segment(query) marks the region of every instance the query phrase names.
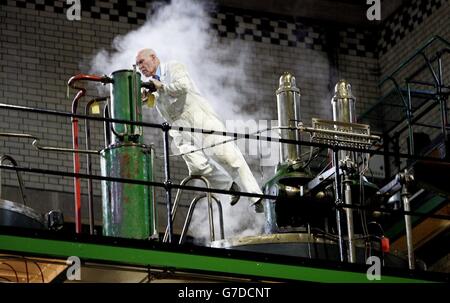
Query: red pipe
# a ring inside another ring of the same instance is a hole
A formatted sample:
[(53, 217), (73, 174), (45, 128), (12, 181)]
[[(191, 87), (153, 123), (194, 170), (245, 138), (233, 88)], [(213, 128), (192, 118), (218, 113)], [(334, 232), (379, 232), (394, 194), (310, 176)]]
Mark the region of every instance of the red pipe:
[[(82, 87), (75, 86), (75, 82), (83, 80), (106, 83), (111, 83), (111, 79), (106, 76), (88, 75), (84, 74), (80, 74), (70, 78), (68, 82), (68, 86), (74, 89), (78, 89), (79, 90), (72, 102), (72, 114), (76, 114), (78, 105), (78, 101), (85, 95), (86, 89)], [(76, 233), (81, 233), (81, 179), (78, 177), (74, 177), (74, 192), (75, 206), (74, 204), (75, 212), (75, 225)], [(80, 159), (79, 155), (77, 151), (79, 146), (78, 141), (78, 119), (72, 116), (72, 130), (73, 148), (75, 151), (73, 154), (73, 169), (75, 174), (78, 174), (80, 171)]]

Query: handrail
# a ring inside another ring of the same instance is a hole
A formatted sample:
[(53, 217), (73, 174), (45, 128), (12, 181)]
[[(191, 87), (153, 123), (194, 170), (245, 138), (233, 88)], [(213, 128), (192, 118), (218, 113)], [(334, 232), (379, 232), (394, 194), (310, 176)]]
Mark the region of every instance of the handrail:
[[(208, 196), (204, 194), (194, 197), (190, 204), (182, 230), (179, 240), (178, 244), (183, 244), (185, 240), (186, 235), (191, 223), (193, 213), (199, 201)], [(223, 217), (223, 213), (221, 203), (214, 195), (212, 198), (216, 203), (218, 208), (219, 216), (219, 220), (220, 234), (221, 240), (225, 240), (224, 230)], [(215, 241), (214, 227), (214, 223), (212, 220), (211, 214), (209, 213), (210, 217), (209, 221), (210, 229), (210, 240), (211, 242)], [(208, 209), (212, 211), (212, 205), (211, 201), (208, 201)]]
[[(186, 185), (189, 181), (194, 180), (199, 180), (203, 181), (206, 187), (210, 189), (210, 184), (208, 180), (204, 176), (196, 175), (189, 175), (181, 181), (180, 185), (182, 186)], [(171, 212), (171, 217), (172, 223), (174, 220), (177, 212), (178, 206), (179, 201), (180, 201), (182, 189), (180, 188), (177, 192), (173, 204)], [(213, 221), (212, 214), (212, 197), (211, 193), (207, 193), (206, 198), (207, 196), (208, 202), (208, 209), (209, 217), (210, 221)], [(167, 225), (163, 239), (163, 242), (167, 242), (169, 237), (169, 225)], [(214, 235), (214, 224), (212, 224), (212, 230), (210, 230), (210, 234)]]
[(390, 74), (381, 80), (379, 84), (378, 83), (378, 87), (380, 87), (388, 80), (405, 67), (410, 63), (427, 48), (434, 42), (436, 41), (440, 41), (449, 47), (450, 47), (450, 42), (449, 42), (443, 38), (438, 35), (435, 35), (422, 46), (407, 59), (403, 62)]
[[(403, 121), (398, 121), (388, 130), (383, 131), (386, 134), (390, 134), (400, 127), (402, 133), (407, 127), (409, 134), (409, 144), (410, 146), (409, 153), (414, 155), (414, 146), (413, 131), (412, 127), (419, 117), (414, 117), (414, 113), (418, 112), (420, 117), (426, 114), (423, 109), (429, 109), (436, 106), (429, 106), (428, 101), (422, 104), (413, 111), (412, 102), (412, 95), (411, 84), (418, 84), (431, 86), (435, 89), (430, 90), (428, 93), (432, 99), (438, 101), (441, 105), (441, 111), (445, 111), (442, 115), (443, 119), (446, 117), (446, 111), (444, 97), (449, 94), (445, 89), (447, 88), (442, 81), (442, 70), (441, 61), (444, 54), (450, 53), (450, 42), (437, 35), (432, 37), (404, 61), (392, 72), (383, 78), (378, 85), (379, 88), (387, 81), (392, 81), (394, 88), (386, 95), (382, 97), (379, 101), (359, 117), (367, 117), (369, 113), (373, 111), (383, 103), (387, 96), (391, 96), (394, 91), (398, 94), (405, 109), (406, 119), (406, 125), (402, 127)], [(399, 82), (400, 79), (396, 78), (396, 74), (407, 67), (415, 59), (420, 57), (425, 62), (417, 68), (414, 68), (409, 75), (404, 77), (406, 89), (400, 87)], [(414, 78), (425, 70), (429, 71), (432, 78), (431, 83), (420, 81), (415, 81)], [(425, 50), (436, 42), (439, 42), (445, 45), (440, 47), (430, 58), (426, 55)], [(432, 63), (437, 60), (439, 61), (438, 71), (435, 70)], [(445, 134), (446, 131), (446, 118), (442, 123), (442, 129)]]
[[(27, 200), (25, 192), (25, 187), (21, 174), (20, 170), (16, 170), (16, 173), (20, 191), (21, 193), (23, 205), (27, 206), (26, 205), (27, 203), (26, 199)], [(6, 160), (10, 162), (14, 167), (17, 167), (18, 165), (14, 158), (8, 155), (2, 155), (0, 158), (0, 166), (2, 166), (4, 161)], [(2, 180), (1, 169), (0, 171), (0, 197), (1, 199), (2, 187)]]

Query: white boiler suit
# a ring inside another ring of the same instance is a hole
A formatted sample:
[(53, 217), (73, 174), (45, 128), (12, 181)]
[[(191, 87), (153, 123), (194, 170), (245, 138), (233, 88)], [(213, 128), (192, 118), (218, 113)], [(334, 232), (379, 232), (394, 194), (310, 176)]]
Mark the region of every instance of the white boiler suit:
[[(177, 62), (160, 63), (160, 81), (164, 84), (164, 88), (154, 93), (157, 109), (163, 118), (174, 127), (183, 127), (189, 131), (170, 130), (169, 133), (178, 149), (182, 154), (226, 140), (231, 138), (224, 136), (189, 132), (190, 127), (219, 131), (226, 131), (225, 127), (212, 108), (200, 94), (190, 77), (185, 66)], [(234, 142), (231, 142), (188, 154), (182, 156), (187, 165), (190, 175), (202, 175), (208, 179), (212, 188), (229, 190), (233, 181), (240, 185), (243, 191), (258, 194), (262, 193), (242, 154)], [(251, 202), (256, 202), (259, 198), (250, 198)]]

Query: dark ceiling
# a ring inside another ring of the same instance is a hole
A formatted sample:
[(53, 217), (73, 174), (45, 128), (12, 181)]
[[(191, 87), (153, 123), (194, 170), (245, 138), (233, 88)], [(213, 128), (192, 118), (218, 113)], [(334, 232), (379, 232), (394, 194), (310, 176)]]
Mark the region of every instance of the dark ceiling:
[[(214, 0), (220, 5), (236, 8), (253, 10), (267, 13), (271, 13), (308, 18), (313, 19), (326, 21), (358, 25), (374, 25), (374, 22), (367, 21), (366, 13), (371, 4), (366, 4), (367, 0), (277, 0)], [(381, 0), (381, 22), (385, 19), (404, 3), (409, 0)]]

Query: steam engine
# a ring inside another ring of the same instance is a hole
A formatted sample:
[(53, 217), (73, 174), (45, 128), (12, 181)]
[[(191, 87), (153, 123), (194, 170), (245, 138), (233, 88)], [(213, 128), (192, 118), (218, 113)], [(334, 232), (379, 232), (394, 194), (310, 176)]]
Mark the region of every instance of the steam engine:
[[(305, 126), (301, 120), (300, 91), (292, 74), (284, 72), (279, 81), (279, 87), (276, 91), (278, 116), (278, 129), (281, 139), (290, 140), (289, 144), (281, 142), (279, 148), (279, 161), (273, 177), (267, 181), (263, 188), (265, 194), (275, 196), (277, 199), (265, 199), (258, 210), (264, 213), (265, 218), (264, 235), (216, 241), (210, 245), (216, 247), (265, 252), (309, 258), (322, 259), (364, 264), (368, 257), (372, 255), (381, 257), (386, 265), (397, 267), (407, 267), (406, 260), (386, 253), (387, 240), (381, 235), (369, 232), (368, 222), (376, 221), (376, 214), (370, 211), (356, 210), (351, 206), (364, 207), (376, 205), (378, 200), (376, 196), (379, 189), (376, 185), (368, 181), (364, 175), (367, 168), (368, 154), (352, 151), (351, 148), (368, 148), (379, 138), (370, 134), (370, 126), (356, 123), (355, 100), (350, 84), (344, 80), (337, 82), (331, 102), (333, 121), (312, 118), (312, 126)], [(293, 144), (290, 142), (304, 139), (308, 135), (311, 143), (319, 143), (317, 148)], [(320, 154), (326, 158), (328, 163), (312, 169), (311, 162)], [(329, 145), (321, 148), (320, 143)]]

